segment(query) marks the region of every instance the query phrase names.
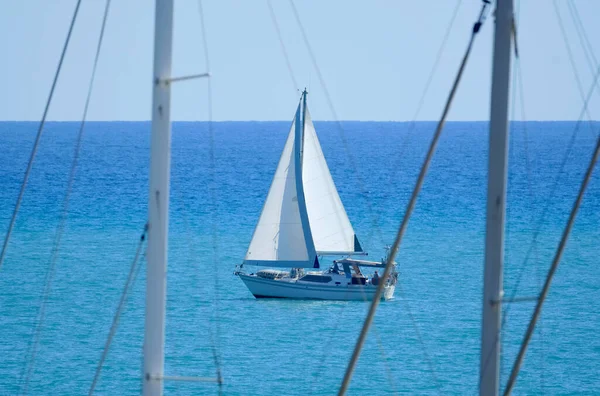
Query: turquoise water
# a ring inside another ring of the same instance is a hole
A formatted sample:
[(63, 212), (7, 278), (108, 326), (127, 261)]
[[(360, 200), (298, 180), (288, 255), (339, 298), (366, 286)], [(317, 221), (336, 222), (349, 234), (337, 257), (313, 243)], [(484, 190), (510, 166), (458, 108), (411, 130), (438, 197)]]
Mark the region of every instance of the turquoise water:
[[(212, 348), (218, 353), (226, 395), (335, 394), (368, 307), (364, 302), (256, 301), (232, 271), (243, 258), (289, 128), (288, 122), (214, 122), (214, 164), (211, 160), (207, 123), (174, 123), (165, 374), (169, 375), (215, 377), (216, 367)], [(477, 392), (486, 180), (487, 124), (478, 122), (448, 123), (399, 253), (400, 281), (395, 300), (381, 304), (351, 385), (350, 394), (473, 394)], [(38, 350), (27, 390), (33, 394), (83, 394), (89, 389), (146, 217), (149, 122), (88, 123)], [(600, 170), (595, 171), (516, 386), (517, 394), (595, 393), (600, 389), (600, 342), (596, 328), (600, 321)], [(530, 296), (539, 291), (591, 154), (600, 123), (582, 124), (553, 198), (549, 198), (575, 122), (531, 122), (512, 124), (505, 280), (506, 295), (512, 295), (534, 232), (543, 213), (542, 230), (515, 295)], [(67, 181), (78, 123), (49, 123), (45, 131), (0, 277), (0, 394), (17, 394), (38, 309)], [(383, 247), (392, 242), (435, 125), (424, 121), (412, 131), (408, 123), (343, 122), (343, 134), (334, 122), (315, 123), (339, 193), (362, 244), (376, 261), (383, 255)], [(145, 279), (143, 270), (133, 287), (97, 388), (97, 394), (133, 394), (140, 393)], [(38, 124), (0, 122), (0, 229), (4, 236)], [(504, 384), (534, 304), (511, 304), (503, 334), (502, 380)], [(215, 394), (219, 390), (214, 383), (166, 383), (167, 394)]]

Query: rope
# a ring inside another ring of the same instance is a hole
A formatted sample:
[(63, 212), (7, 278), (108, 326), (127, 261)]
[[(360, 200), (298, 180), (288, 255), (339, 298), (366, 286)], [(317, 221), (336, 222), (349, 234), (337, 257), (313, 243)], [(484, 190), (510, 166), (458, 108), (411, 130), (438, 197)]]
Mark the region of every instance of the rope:
[(517, 357), (514, 364), (509, 380), (504, 393), (505, 396), (510, 394), (515, 383), (525, 354), (535, 328), (536, 323), (539, 318), (543, 304), (546, 298), (554, 275), (559, 264), (571, 231), (584, 194), (593, 172), (596, 163), (600, 154), (600, 135), (597, 139), (596, 147), (580, 188), (579, 192), (572, 209), (552, 264), (550, 268), (543, 288), (541, 292), (533, 314)]
[(81, 0), (78, 0), (74, 12), (60, 58), (50, 91), (43, 114), (36, 136), (30, 157), (21, 186), (20, 190), (11, 219), (9, 225), (0, 254), (0, 270), (3, 263), (10, 238), (23, 197), (27, 183), (33, 164), (34, 159), (37, 151), (45, 122), (47, 115), (62, 66), (71, 36), (81, 2)]
[(133, 286), (142, 265), (137, 265), (145, 238), (148, 230), (148, 223), (146, 223), (138, 244), (134, 258), (131, 264), (128, 276), (122, 292), (120, 300), (114, 315), (112, 323), (100, 360), (96, 369), (94, 377), (88, 393), (91, 396), (94, 392), (96, 386), (105, 360), (108, 355), (109, 349), (119, 324), (119, 320), (128, 297), (129, 293)]
[[(219, 317), (219, 310), (218, 303), (220, 299), (219, 292), (218, 258), (219, 258), (217, 223), (217, 212), (216, 207), (218, 203), (216, 192), (216, 182), (215, 141), (213, 125), (212, 100), (212, 89), (210, 77), (207, 82), (208, 127), (209, 135), (209, 159), (212, 182), (212, 188), (209, 188), (209, 196), (213, 206), (211, 214), (212, 218), (212, 233), (213, 259), (213, 267), (215, 287), (214, 297), (215, 315), (215, 338), (210, 330), (209, 333), (211, 340), (211, 350), (216, 369), (217, 380), (220, 396), (223, 391), (222, 387), (223, 383), (220, 358), (217, 351), (220, 336)], [(206, 29), (202, 4), (202, 0), (198, 0), (198, 5), (202, 34), (206, 72), (210, 74), (210, 62)]]
[(267, 0), (267, 5), (269, 9), (271, 18), (277, 34), (280, 45), (290, 76), (292, 80), (295, 92), (299, 91), (299, 86), (293, 72), (290, 59), (286, 50), (282, 36), (279, 25), (277, 21), (276, 15), (273, 8), (271, 0)]
[[(22, 392), (26, 395), (28, 385), (32, 374), (40, 336), (45, 318), (47, 301), (49, 295), (58, 257), (59, 249), (67, 218), (70, 199), (75, 177), (75, 173), (78, 163), (84, 129), (92, 91), (102, 42), (108, 13), (111, 0), (107, 0), (97, 47), (90, 80), (88, 88), (88, 92), (82, 117), (76, 140), (74, 154), (71, 166), (60, 219), (56, 233), (51, 254), (50, 264), (45, 277), (45, 285), (37, 323), (34, 329), (33, 336), (33, 342), (29, 345), (27, 355), (29, 358), (26, 373), (22, 372), (21, 380), (25, 374), (25, 381)], [(68, 41), (73, 26), (73, 22), (67, 40)], [(74, 22), (77, 13), (76, 9), (73, 21)]]
[[(384, 280), (388, 278), (391, 272), (394, 260), (399, 248), (401, 240), (407, 227), (410, 216), (414, 208), (419, 192), (421, 188), (431, 160), (433, 156), (449, 110), (463, 73), (473, 45), (476, 36), (485, 20), (487, 8), (489, 4), (489, 0), (483, 0), (482, 8), (477, 22), (474, 24), (468, 46), (460, 66), (459, 70), (448, 98), (443, 112), (421, 170), (403, 219), (394, 242), (390, 251), (383, 276)], [(381, 282), (378, 286), (375, 296), (372, 302), (361, 332), (358, 339), (338, 394), (343, 395), (346, 393), (357, 361), (368, 332), (371, 325), (383, 291), (383, 287), (385, 282)]]

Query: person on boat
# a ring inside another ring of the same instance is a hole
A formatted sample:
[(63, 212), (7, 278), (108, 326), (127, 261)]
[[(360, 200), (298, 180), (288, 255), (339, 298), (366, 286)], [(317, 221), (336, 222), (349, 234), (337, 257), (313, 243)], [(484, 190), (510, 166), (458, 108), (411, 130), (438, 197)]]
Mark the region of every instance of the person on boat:
[(377, 285), (379, 282), (379, 275), (377, 270), (375, 270), (372, 278), (371, 282), (373, 285)]
[(339, 271), (339, 269), (336, 262), (335, 261), (333, 262), (332, 271), (333, 273), (337, 274), (341, 273)]

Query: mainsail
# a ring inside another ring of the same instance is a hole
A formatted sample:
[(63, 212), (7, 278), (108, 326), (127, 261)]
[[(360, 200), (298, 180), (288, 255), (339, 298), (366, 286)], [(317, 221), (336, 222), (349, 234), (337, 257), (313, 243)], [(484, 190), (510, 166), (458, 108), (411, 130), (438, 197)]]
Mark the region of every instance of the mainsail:
[[(306, 91), (299, 105), (270, 188), (245, 258), (244, 264), (278, 267), (319, 267), (317, 255), (328, 254), (349, 254), (362, 251), (342, 203), (328, 168), (311, 119), (306, 106)], [(302, 102), (304, 103), (303, 119), (300, 118)]]

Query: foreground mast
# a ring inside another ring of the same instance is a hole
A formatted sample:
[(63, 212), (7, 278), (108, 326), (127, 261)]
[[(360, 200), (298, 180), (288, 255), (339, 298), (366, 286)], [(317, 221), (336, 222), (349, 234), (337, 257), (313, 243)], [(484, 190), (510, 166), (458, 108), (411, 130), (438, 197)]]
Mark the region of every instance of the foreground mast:
[(483, 307), (480, 371), (480, 395), (497, 395), (499, 391), (500, 339), (503, 287), (504, 234), (507, 178), (508, 128), (508, 109), (511, 51), (511, 35), (513, 24), (513, 0), (496, 0), (495, 38), (494, 43), (492, 85), (489, 142), (489, 157), (485, 257)]
[(152, 115), (151, 153), (148, 212), (149, 227), (148, 232), (146, 297), (143, 378), (143, 395), (162, 395), (163, 387), (166, 281), (168, 234), (170, 161), (171, 132), (170, 117), (170, 89), (169, 80), (171, 71), (173, 4), (172, 0), (156, 0)]

